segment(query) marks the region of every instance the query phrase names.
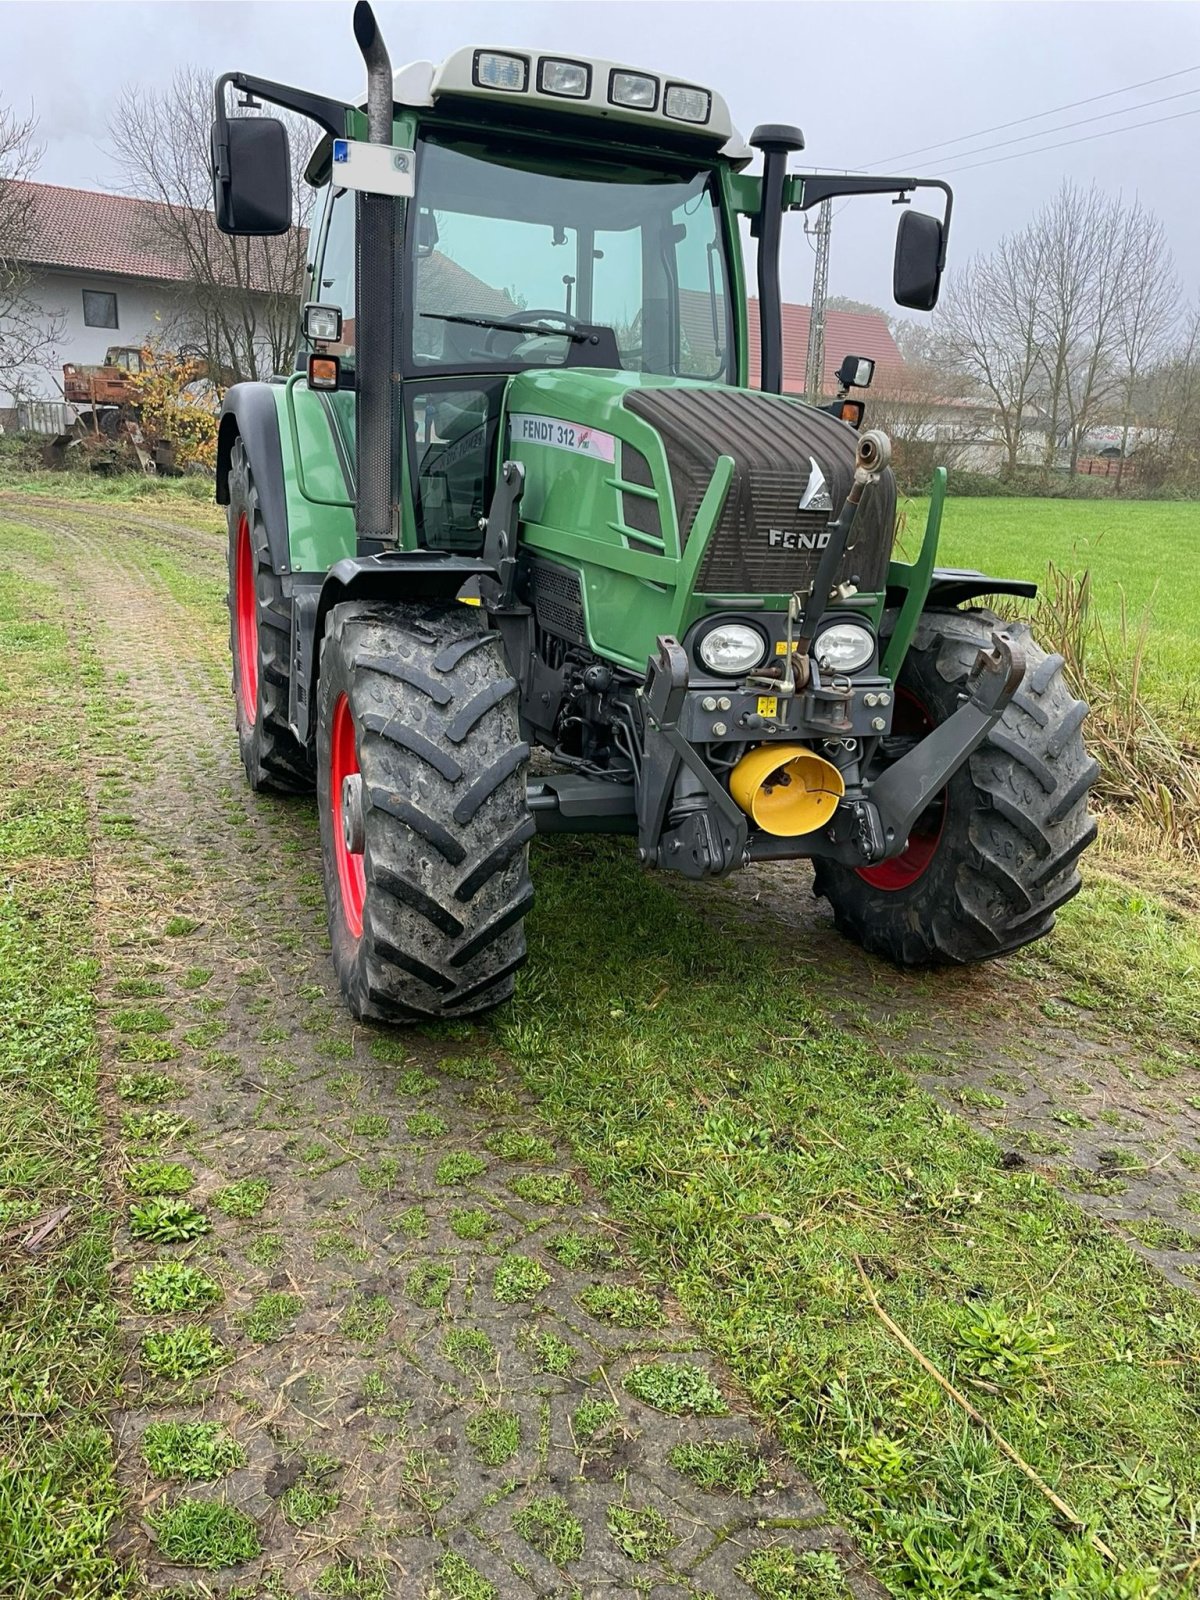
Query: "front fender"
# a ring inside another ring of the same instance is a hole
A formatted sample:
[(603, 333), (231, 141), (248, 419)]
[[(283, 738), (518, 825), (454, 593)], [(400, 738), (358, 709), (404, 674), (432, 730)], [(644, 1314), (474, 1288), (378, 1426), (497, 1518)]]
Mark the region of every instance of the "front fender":
[(230, 498), (229, 479), (232, 448), (238, 436), (243, 442), (258, 495), (274, 571), (280, 575), (290, 572), (289, 526), (278, 406), (279, 386), (258, 382), (245, 382), (233, 385), (226, 393), (219, 422), (216, 481), (216, 503), (228, 506)]
[(315, 727), (316, 688), (320, 656), (319, 647), (328, 614), (334, 606), (352, 600), (374, 600), (402, 604), (409, 601), (439, 599), (452, 603), (469, 580), (497, 576), (493, 566), (481, 558), (433, 549), (387, 551), (376, 555), (347, 557), (334, 564), (318, 590), (315, 585), (297, 585), (293, 591), (293, 671), (290, 720), (297, 737), (307, 743)]

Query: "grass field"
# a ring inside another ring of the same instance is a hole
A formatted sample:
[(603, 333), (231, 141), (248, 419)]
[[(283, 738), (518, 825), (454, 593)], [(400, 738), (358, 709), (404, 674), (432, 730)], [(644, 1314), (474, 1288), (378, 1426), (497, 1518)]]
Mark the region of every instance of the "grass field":
[[(1094, 610), (1120, 656), (1128, 658), (1144, 613), (1149, 617), (1143, 686), (1157, 708), (1195, 739), (1200, 735), (1200, 526), (1200, 504), (1190, 503), (963, 498), (949, 501), (943, 519), (940, 554), (941, 564), (976, 567), (992, 575), (1044, 581), (1048, 562), (1070, 573), (1092, 572)], [(925, 523), (926, 502), (907, 501), (904, 549), (910, 553)], [(1120, 645), (1123, 618), (1129, 635), (1124, 646)]]
[[(1198, 1593), (1200, 1306), (1062, 1194), (1040, 1163), (1006, 1160), (1001, 1146), (917, 1085), (812, 967), (777, 922), (757, 917), (733, 932), (668, 880), (642, 874), (623, 844), (562, 839), (537, 846), (531, 955), (514, 1007), (453, 1041), (495, 1075), (496, 1104), (520, 1076), (620, 1220), (649, 1283), (677, 1300), (897, 1595), (913, 1600), (1164, 1600)], [(0, 754), (7, 766), (0, 815), (0, 1115), (7, 1135), (4, 1228), (73, 1208), (45, 1248), (7, 1273), (1, 1317), (0, 1593), (105, 1596), (122, 1585), (104, 1541), (120, 1502), (105, 1418), (118, 1403), (117, 1324), (132, 1325), (121, 1274), (109, 1275), (114, 1221), (105, 1204), (96, 1081), (94, 918), (126, 953), (125, 993), (159, 995), (170, 1034), (145, 1038), (236, 1121), (203, 1123), (209, 1102), (197, 1090), (193, 1159), (262, 1174), (297, 1203), (270, 1215), (271, 1238), (294, 1227), (326, 1158), (355, 1173), (319, 1136), (361, 1143), (377, 1116), (328, 1100), (314, 1127), (281, 1144), (230, 1102), (238, 1053), (280, 1052), (267, 1081), (292, 1115), (292, 1075), (311, 1096), (325, 1079), (347, 1096), (365, 1045), (328, 990), (254, 989), (241, 1036), (217, 1002), (246, 988), (271, 955), (248, 916), (281, 892), (321, 916), (304, 811), (223, 788), (217, 772), (234, 747), (223, 721), (194, 773), (186, 764), (186, 705), (171, 701), (172, 725), (137, 720), (139, 653), (98, 687), (87, 613), (68, 615), (57, 578), (112, 560), (118, 595), (174, 601), (187, 692), (224, 678), (222, 542), (155, 538), (152, 516), (217, 530), (211, 510), (146, 492), (97, 537), (92, 505), (61, 511), (65, 540), (0, 510)], [(1167, 879), (1142, 887), (1132, 857), (1117, 878), (1093, 871), (1056, 937), (1013, 968), (1042, 1003), (991, 1021), (965, 997), (960, 1042), (967, 1055), (1007, 1028), (1032, 1046), (1087, 1007), (1111, 1052), (1144, 1050), (1158, 1081), (1196, 1088), (1177, 1056), (1200, 1039), (1200, 944)], [(1130, 515), (1185, 568), (1197, 551), (1194, 507), (962, 500), (948, 508), (943, 560), (1036, 577), (1046, 561), (1094, 564), (1097, 606), (1116, 619), (1124, 583), (1133, 602), (1166, 606), (1154, 684), (1181, 719), (1195, 713), (1188, 590), (1162, 588), (1118, 539)], [(137, 932), (148, 911), (134, 896), (94, 896), (93, 857), (113, 868), (115, 833), (88, 821), (81, 771), (89, 760), (112, 791), (120, 829), (154, 866), (154, 894), (171, 893), (170, 873), (246, 920), (241, 955), (223, 972), (218, 931), (195, 928), (198, 954), (170, 959)], [(353, 1531), (331, 1512), (305, 1548), (319, 1551), (331, 1586), (295, 1588), (283, 1563), (268, 1588), (239, 1574), (239, 1594), (375, 1594), (351, 1559)], [(135, 825), (132, 798), (182, 770), (211, 832), (198, 843)], [(221, 1247), (196, 1256), (231, 1303), (256, 1282), (234, 1247), (258, 1225), (216, 1221)], [(221, 1336), (242, 1342), (218, 1411), (237, 1438), (259, 1426), (243, 1397), (262, 1362), (228, 1319)], [(816, 1571), (756, 1583), (758, 1600), (820, 1600), (846, 1592)], [(941, 981), (914, 974), (895, 1001), (895, 1027), (930, 1008)], [(314, 1301), (323, 1268), (297, 1230), (295, 1288)], [(396, 1140), (359, 1169), (386, 1192), (407, 1149)], [(116, 715), (156, 752), (141, 771), (103, 724)], [(339, 1293), (381, 1269), (350, 1254), (329, 1270)], [(317, 935), (292, 912), (278, 946), (299, 961)], [(279, 1366), (255, 1394), (260, 1414), (290, 1404)], [(897, 1337), (897, 1328), (986, 1420), (974, 1420)], [(392, 1594), (496, 1596), (491, 1587), (425, 1589), (399, 1578)], [(996, 1441), (999, 1437), (1072, 1508), (1065, 1517)], [(337, 1379), (323, 1303), (316, 1364)], [(462, 1259), (432, 1242), (423, 1253), (457, 1272)], [(363, 1199), (349, 1176), (344, 1226)], [(374, 1061), (396, 1059), (377, 1035)]]

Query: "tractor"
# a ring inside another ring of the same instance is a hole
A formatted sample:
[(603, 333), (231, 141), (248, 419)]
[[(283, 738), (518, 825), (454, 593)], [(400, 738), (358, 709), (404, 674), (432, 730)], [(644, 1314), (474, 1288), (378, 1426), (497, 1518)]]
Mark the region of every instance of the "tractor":
[[(508, 1000), (525, 953), (530, 841), (539, 832), (624, 833), (646, 867), (714, 879), (755, 863), (808, 859), (839, 931), (897, 964), (968, 963), (1002, 955), (1046, 934), (1079, 884), (1078, 859), (1096, 833), (1087, 802), (1096, 774), (1061, 658), (978, 604), (986, 596), (1032, 597), (1034, 584), (936, 565), (946, 473), (935, 473), (924, 537), (911, 562), (893, 556), (897, 501), (886, 436), (861, 427), (871, 362), (848, 357), (838, 398), (824, 407), (782, 394), (780, 248), (785, 216), (835, 196), (890, 195), (900, 204), (892, 284), (899, 306), (932, 310), (945, 263), (953, 194), (938, 179), (790, 173), (801, 131), (767, 124), (743, 142), (719, 93), (679, 77), (580, 55), (484, 46), (395, 72), (369, 4), (352, 19), (367, 78), (366, 101), (355, 105), (239, 72), (218, 79), (212, 143), (215, 224), (227, 234), (272, 237), (293, 226), (289, 137), (262, 102), (311, 120), (320, 132), (304, 178), (321, 193), (291, 374), (229, 389), (220, 421), (216, 499), (228, 508), (232, 676), (241, 759), (254, 790), (316, 793), (333, 965), (355, 1017), (403, 1023), (468, 1016)], [(757, 243), (759, 388), (752, 388), (741, 219)], [(925, 190), (941, 197), (932, 215), (910, 205)]]

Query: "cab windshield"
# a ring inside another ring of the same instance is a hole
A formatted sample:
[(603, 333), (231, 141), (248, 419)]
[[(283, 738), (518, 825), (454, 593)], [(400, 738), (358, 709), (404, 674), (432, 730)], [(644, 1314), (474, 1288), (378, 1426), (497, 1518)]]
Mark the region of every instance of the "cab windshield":
[(645, 168), (616, 161), (566, 158), (561, 170), (546, 171), (543, 147), (510, 145), (503, 149), (427, 134), (418, 149), (416, 202), (410, 206), (411, 361), (418, 370), (465, 373), (563, 365), (618, 366), (623, 370), (733, 382), (735, 375), (724, 239), (713, 173), (688, 166)]

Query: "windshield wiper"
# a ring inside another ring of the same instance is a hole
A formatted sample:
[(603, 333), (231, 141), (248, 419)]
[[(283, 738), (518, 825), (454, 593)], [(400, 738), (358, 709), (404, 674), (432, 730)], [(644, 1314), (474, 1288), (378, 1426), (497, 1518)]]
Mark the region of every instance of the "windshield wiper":
[(519, 323), (500, 317), (493, 318), (462, 314), (418, 313), (421, 317), (477, 327), (556, 337), (561, 336), (576, 342), (586, 342), (589, 335), (576, 330), (548, 326), (544, 323)]

